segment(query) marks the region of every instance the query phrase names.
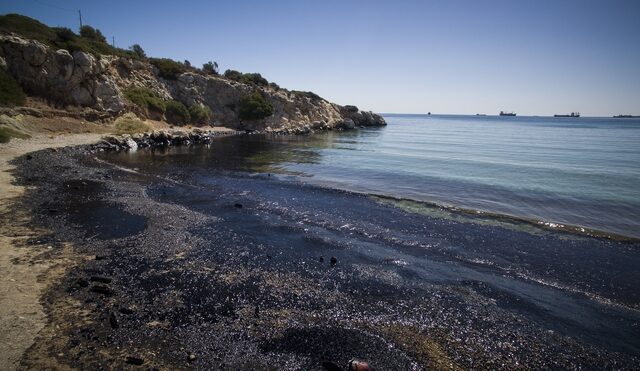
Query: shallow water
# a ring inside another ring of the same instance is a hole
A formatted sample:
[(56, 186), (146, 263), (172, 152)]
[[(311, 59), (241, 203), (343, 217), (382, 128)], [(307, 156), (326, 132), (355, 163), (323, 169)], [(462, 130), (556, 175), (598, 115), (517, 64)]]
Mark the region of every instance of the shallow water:
[[(412, 201), (343, 192), (336, 188), (361, 190), (387, 178), (372, 171), (371, 177), (356, 181), (358, 172), (365, 172), (369, 161), (376, 162), (374, 155), (365, 156), (368, 139), (380, 136), (393, 129), (392, 123), (389, 128), (346, 133), (327, 133), (311, 137), (278, 137), (244, 136), (218, 139), (209, 146), (181, 147), (104, 155), (106, 161), (155, 176), (158, 180), (148, 185), (148, 195), (158, 201), (180, 205), (192, 210), (219, 218), (218, 226), (242, 236), (243, 246), (275, 256), (285, 256), (292, 265), (289, 269), (304, 271), (307, 264), (321, 256), (336, 256), (341, 264), (355, 270), (374, 269), (370, 276), (384, 284), (392, 283), (407, 290), (430, 285), (468, 289), (489, 299), (499, 308), (523, 317), (540, 328), (568, 336), (596, 347), (637, 356), (640, 352), (638, 325), (640, 302), (639, 280), (640, 248), (637, 242), (620, 242), (546, 229), (512, 219), (465, 212)], [(335, 174), (350, 162), (354, 169), (332, 179), (341, 186), (327, 189), (323, 171)], [(323, 153), (334, 152), (327, 158), (335, 160), (349, 150), (357, 154), (344, 154), (342, 165), (332, 167)], [(203, 230), (195, 232), (206, 239), (215, 237)], [(241, 203), (244, 208), (235, 208), (234, 203)], [(319, 170), (311, 174), (309, 169)]]
[(307, 137), (272, 137), (227, 138), (209, 150), (186, 150), (191, 155), (197, 153), (198, 158), (185, 161), (207, 167), (221, 167), (294, 175), (306, 182), (343, 189), (503, 214), (540, 221), (572, 225), (633, 237), (640, 238), (640, 119), (461, 116), (385, 115), (388, 126), (341, 133), (322, 133)]

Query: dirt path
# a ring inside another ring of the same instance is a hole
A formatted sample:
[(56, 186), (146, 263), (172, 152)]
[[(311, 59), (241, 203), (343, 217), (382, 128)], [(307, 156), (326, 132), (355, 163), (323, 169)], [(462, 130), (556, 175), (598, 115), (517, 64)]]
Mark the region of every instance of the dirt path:
[(13, 140), (9, 143), (0, 144), (0, 214), (2, 222), (0, 226), (0, 370), (15, 370), (24, 351), (32, 345), (36, 336), (46, 323), (46, 317), (39, 299), (47, 286), (63, 273), (72, 262), (71, 248), (64, 248), (59, 259), (51, 260), (39, 259), (39, 255), (48, 250), (46, 244), (32, 248), (18, 247), (26, 240), (39, 233), (28, 227), (29, 214), (15, 206), (15, 200), (24, 193), (24, 187), (13, 185), (13, 180), (11, 160), (27, 153), (43, 149), (85, 144), (98, 141), (103, 134), (74, 134), (54, 137), (39, 135), (27, 140)]

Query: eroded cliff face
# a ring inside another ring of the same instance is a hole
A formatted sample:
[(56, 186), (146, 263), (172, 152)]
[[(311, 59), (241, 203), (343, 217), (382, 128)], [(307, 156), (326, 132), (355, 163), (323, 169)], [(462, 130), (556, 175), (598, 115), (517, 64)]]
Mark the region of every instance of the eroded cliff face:
[[(148, 62), (113, 56), (102, 56), (98, 58), (83, 52), (70, 53), (65, 50), (55, 50), (35, 40), (30, 40), (14, 35), (0, 35), (0, 60), (27, 92), (63, 104), (88, 107), (118, 115), (127, 111), (135, 111), (136, 107), (125, 99), (123, 91), (131, 87), (146, 87), (165, 99), (175, 99), (189, 107), (195, 104), (204, 104), (214, 112), (210, 123), (238, 129), (277, 131), (289, 130), (304, 131), (340, 128), (348, 129), (360, 126), (373, 126), (386, 125), (383, 118), (373, 113), (360, 111), (355, 106), (341, 106), (327, 101), (312, 94), (237, 82), (220, 77), (191, 72), (182, 73), (174, 80), (165, 79), (159, 76), (157, 68)], [(257, 90), (274, 106), (274, 114), (262, 120), (243, 121), (238, 118), (237, 106), (241, 98)]]

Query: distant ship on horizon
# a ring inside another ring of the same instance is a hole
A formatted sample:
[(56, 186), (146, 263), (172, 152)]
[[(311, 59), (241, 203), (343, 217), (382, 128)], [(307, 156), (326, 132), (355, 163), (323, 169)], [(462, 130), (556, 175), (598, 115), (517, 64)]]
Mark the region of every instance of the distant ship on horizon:
[(580, 117), (580, 113), (578, 112), (571, 112), (571, 114), (554, 114), (554, 117), (572, 117), (570, 118), (576, 117)]
[(516, 116), (516, 113), (510, 112), (508, 112), (500, 111), (499, 116)]
[(629, 115), (621, 114), (619, 115), (614, 115), (613, 118), (640, 118), (640, 116)]

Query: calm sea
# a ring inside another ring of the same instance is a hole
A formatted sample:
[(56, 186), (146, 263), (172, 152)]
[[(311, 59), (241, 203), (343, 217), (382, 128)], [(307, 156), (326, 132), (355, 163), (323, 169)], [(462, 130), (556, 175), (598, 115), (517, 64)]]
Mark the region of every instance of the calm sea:
[[(255, 170), (294, 174), (304, 181), (355, 191), (435, 203), (442, 205), (509, 215), (544, 222), (571, 225), (640, 238), (640, 119), (466, 116), (440, 115), (389, 115), (385, 117), (389, 126), (342, 133), (325, 133), (308, 137), (282, 138), (271, 144), (262, 143), (243, 162)], [(262, 142), (263, 138), (255, 138), (251, 142)]]

